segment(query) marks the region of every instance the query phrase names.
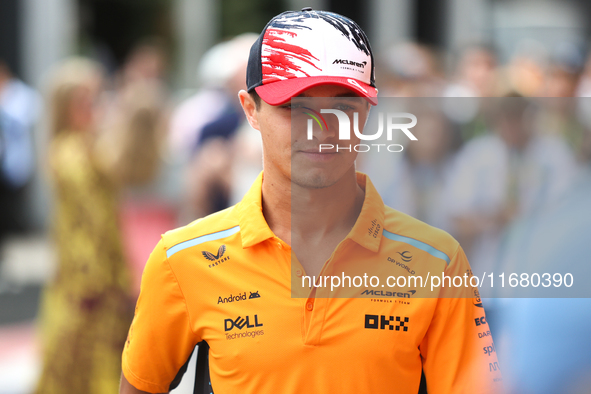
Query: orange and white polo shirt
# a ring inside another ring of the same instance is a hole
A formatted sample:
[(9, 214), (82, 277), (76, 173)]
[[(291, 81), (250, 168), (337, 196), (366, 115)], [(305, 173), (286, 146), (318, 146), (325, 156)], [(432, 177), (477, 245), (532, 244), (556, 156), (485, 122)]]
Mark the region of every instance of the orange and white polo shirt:
[[(170, 384), (189, 357), (198, 341), (205, 340), (210, 345), (209, 356), (211, 382), (214, 393), (408, 393), (416, 394), (424, 371), (429, 393), (496, 393), (503, 388), (495, 349), (482, 307), (472, 298), (416, 298), (413, 289), (353, 289), (359, 297), (333, 298), (326, 288), (317, 288), (317, 298), (293, 297), (291, 286), (305, 273), (288, 245), (274, 235), (262, 214), (261, 193), (262, 173), (243, 200), (237, 205), (164, 234), (148, 260), (144, 273), (135, 315), (123, 353), (123, 371), (128, 381), (139, 390), (155, 393), (168, 392)], [(448, 234), (385, 206), (366, 175), (358, 174), (358, 183), (366, 191), (363, 208), (351, 232), (338, 246), (322, 270), (322, 275), (341, 275), (345, 266), (354, 270), (404, 275), (429, 270), (450, 275), (459, 275), (469, 271), (469, 265), (459, 244)]]

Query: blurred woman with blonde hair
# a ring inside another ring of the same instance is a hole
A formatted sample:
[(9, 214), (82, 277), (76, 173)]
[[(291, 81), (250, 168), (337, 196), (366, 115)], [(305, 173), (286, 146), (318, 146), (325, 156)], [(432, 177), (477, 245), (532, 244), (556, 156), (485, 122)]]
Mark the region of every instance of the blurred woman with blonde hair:
[(64, 61), (52, 74), (48, 97), (50, 124), (50, 143), (48, 153), (48, 170), (53, 185), (55, 205), (52, 226), (53, 235), (57, 248), (58, 263), (55, 275), (45, 289), (40, 316), (43, 367), (36, 393), (116, 393), (119, 385), (121, 352), (129, 325), (133, 316), (130, 277), (124, 258), (119, 228), (117, 194), (124, 184), (150, 180), (156, 169), (156, 133), (159, 111), (156, 105), (158, 92), (150, 86), (137, 87), (142, 91), (135, 95), (132, 107), (121, 106), (126, 115), (109, 124), (109, 129), (102, 128), (105, 112), (101, 103), (104, 79), (101, 67), (93, 61), (82, 58), (71, 58)]

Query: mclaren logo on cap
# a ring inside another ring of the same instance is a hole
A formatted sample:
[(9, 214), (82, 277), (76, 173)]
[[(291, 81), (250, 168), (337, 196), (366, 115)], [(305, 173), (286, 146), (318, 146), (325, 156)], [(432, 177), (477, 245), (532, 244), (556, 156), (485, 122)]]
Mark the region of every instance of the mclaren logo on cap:
[(349, 60), (341, 59), (335, 59), (332, 64), (341, 64), (355, 66), (360, 68), (364, 68), (367, 64), (367, 61), (364, 61), (360, 63)]

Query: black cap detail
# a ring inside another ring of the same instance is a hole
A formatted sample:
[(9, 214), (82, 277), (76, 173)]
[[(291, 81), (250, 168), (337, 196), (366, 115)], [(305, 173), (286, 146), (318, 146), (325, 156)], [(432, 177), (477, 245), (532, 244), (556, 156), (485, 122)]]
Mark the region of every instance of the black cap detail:
[(312, 11), (312, 7), (305, 7), (301, 9), (302, 13), (304, 11)]

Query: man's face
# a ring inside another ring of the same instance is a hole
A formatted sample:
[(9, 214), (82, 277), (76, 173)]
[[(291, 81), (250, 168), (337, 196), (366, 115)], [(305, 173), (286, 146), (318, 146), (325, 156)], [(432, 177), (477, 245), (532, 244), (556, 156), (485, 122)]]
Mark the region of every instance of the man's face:
[[(354, 171), (354, 164), (357, 154), (354, 149), (337, 151), (336, 146), (354, 146), (360, 142), (351, 129), (351, 140), (338, 141), (339, 127), (337, 117), (332, 114), (323, 114), (327, 126), (322, 129), (314, 121), (313, 139), (307, 140), (307, 123), (311, 109), (319, 113), (321, 109), (338, 109), (349, 115), (351, 125), (353, 129), (353, 112), (359, 112), (359, 128), (362, 132), (369, 113), (369, 104), (365, 99), (358, 97), (349, 89), (335, 85), (322, 85), (311, 88), (300, 95), (304, 100), (296, 99), (289, 103), (279, 106), (272, 106), (262, 101), (257, 114), (258, 124), (263, 140), (265, 171), (273, 171), (290, 180), (293, 184), (306, 188), (324, 188), (333, 185), (349, 171)], [(335, 147), (331, 149), (319, 149), (320, 144), (329, 144)]]

